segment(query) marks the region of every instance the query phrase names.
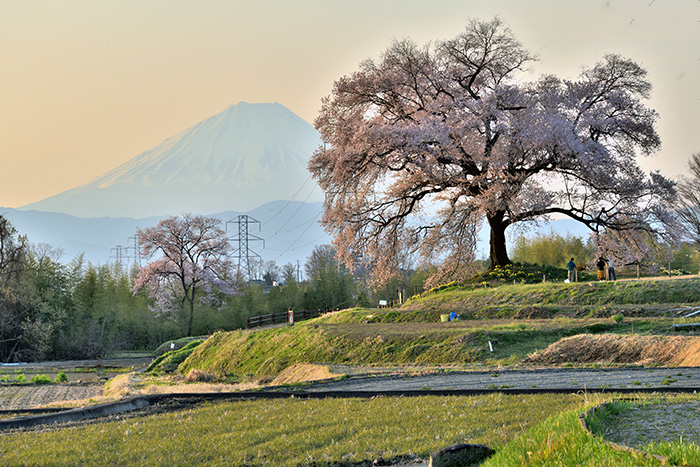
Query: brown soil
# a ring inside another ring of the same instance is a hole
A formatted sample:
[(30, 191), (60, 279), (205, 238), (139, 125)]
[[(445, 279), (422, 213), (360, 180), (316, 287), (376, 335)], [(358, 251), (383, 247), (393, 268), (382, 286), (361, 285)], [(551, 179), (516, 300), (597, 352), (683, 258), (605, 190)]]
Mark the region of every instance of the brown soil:
[(545, 364), (582, 363), (604, 363), (647, 365), (657, 364), (671, 366), (700, 366), (700, 337), (686, 336), (624, 336), (612, 334), (601, 335), (578, 335), (562, 339), (543, 350), (532, 355), (525, 361), (529, 363)]
[(85, 405), (92, 399), (102, 396), (104, 384), (100, 383), (91, 383), (89, 384), (62, 384), (40, 385), (16, 385), (0, 386), (0, 410), (14, 410), (61, 405), (69, 405), (74, 406)]

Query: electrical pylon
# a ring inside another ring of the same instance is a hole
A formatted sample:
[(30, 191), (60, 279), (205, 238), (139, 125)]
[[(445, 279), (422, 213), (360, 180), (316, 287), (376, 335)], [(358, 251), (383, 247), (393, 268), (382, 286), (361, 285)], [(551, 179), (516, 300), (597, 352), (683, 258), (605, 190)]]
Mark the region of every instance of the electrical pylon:
[(251, 268), (251, 258), (260, 258), (260, 255), (250, 248), (250, 242), (259, 241), (263, 241), (263, 248), (265, 248), (264, 239), (258, 236), (250, 234), (250, 224), (258, 224), (258, 231), (262, 227), (259, 221), (247, 215), (239, 215), (239, 216), (226, 222), (226, 229), (228, 232), (228, 224), (238, 224), (237, 234), (232, 235), (231, 239), (239, 245), (233, 258), (238, 258), (238, 265), (239, 271), (246, 273), (250, 283), (253, 280)]

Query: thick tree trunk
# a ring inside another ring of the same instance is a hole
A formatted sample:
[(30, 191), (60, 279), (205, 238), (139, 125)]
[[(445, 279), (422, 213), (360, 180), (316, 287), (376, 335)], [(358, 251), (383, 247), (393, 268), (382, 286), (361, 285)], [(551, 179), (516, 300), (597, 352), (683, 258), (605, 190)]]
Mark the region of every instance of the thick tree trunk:
[(507, 254), (505, 230), (509, 224), (503, 220), (505, 213), (500, 211), (492, 216), (486, 216), (490, 227), (490, 270), (493, 270), (497, 266), (504, 266), (512, 264)]

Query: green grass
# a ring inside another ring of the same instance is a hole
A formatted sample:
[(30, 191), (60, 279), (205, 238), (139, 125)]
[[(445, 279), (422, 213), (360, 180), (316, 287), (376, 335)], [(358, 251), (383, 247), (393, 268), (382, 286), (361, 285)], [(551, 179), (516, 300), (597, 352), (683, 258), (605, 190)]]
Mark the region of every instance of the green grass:
[[(631, 395), (637, 402), (619, 401), (611, 403), (588, 418), (588, 425), (596, 436), (592, 436), (580, 428), (578, 415), (601, 401), (603, 396), (596, 396), (599, 400), (592, 399), (586, 404), (586, 408), (565, 409), (560, 413), (531, 428), (497, 451), (495, 455), (483, 463), (482, 467), (503, 467), (516, 465), (539, 466), (588, 466), (592, 467), (605, 466), (654, 466), (665, 465), (655, 458), (614, 449), (603, 441), (602, 435), (615, 427), (610, 421), (626, 410), (648, 406), (661, 402), (678, 402), (697, 401), (697, 395), (683, 395), (671, 396), (661, 399), (656, 395)], [(637, 447), (642, 452), (668, 457), (671, 465), (700, 465), (700, 449), (694, 441), (654, 442)], [(676, 426), (684, 421), (682, 414), (676, 422), (669, 420), (665, 422)], [(651, 421), (640, 415), (640, 423), (650, 423)], [(616, 397), (612, 394), (605, 397)]]
[(563, 410), (582, 410), (581, 398), (573, 395), (544, 395), (512, 396), (496, 394), (487, 396), (301, 400), (295, 399), (215, 403), (177, 412), (48, 431), (7, 433), (2, 435), (0, 458), (3, 465), (246, 465), (277, 466), (330, 465), (334, 462), (348, 462), (416, 456), (427, 459), (430, 453), (442, 447), (461, 442), (478, 442), (499, 450), (517, 436), (540, 421)]
[(581, 282), (573, 284), (554, 283), (505, 285), (476, 288), (472, 286), (454, 287), (435, 293), (427, 293), (412, 299), (401, 309), (406, 312), (424, 311), (448, 313), (453, 310), (465, 316), (473, 316), (477, 318), (503, 317), (500, 310), (517, 310), (525, 306), (536, 306), (552, 307), (554, 311), (569, 313), (584, 309), (589, 315), (599, 313), (602, 306), (608, 307), (606, 316), (612, 316), (619, 310), (623, 310), (621, 314), (628, 316), (630, 311), (647, 308), (652, 304), (657, 308), (667, 304), (683, 304), (700, 302), (700, 278), (680, 278), (672, 280), (652, 280), (601, 282)]
[[(208, 403), (192, 408), (168, 413), (45, 431), (3, 433), (0, 454), (3, 465), (223, 465), (272, 466), (328, 465), (381, 458), (386, 460), (428, 458), (430, 453), (442, 447), (464, 442), (486, 444), (497, 451), (482, 467), (539, 466), (659, 466), (660, 461), (615, 449), (580, 428), (578, 414), (614, 395), (513, 395), (493, 394), (487, 396), (301, 400), (293, 399)], [(670, 457), (673, 464), (700, 465), (700, 450), (696, 444), (679, 443), (653, 443), (643, 446), (644, 451)], [(636, 404), (654, 404), (658, 395), (635, 396), (639, 402), (617, 402), (589, 417), (589, 424), (594, 432), (605, 432), (606, 419)], [(698, 400), (696, 395), (665, 397), (665, 401)]]
[(155, 373), (172, 372), (176, 370), (177, 368), (194, 350), (198, 346), (204, 341), (202, 338), (184, 340), (184, 346), (171, 351), (167, 351), (159, 355), (148, 367), (146, 371)]
[(581, 409), (568, 410), (545, 421), (521, 435), (512, 442), (497, 451), (495, 455), (483, 463), (481, 467), (509, 467), (517, 465), (530, 466), (587, 466), (591, 467), (612, 466), (658, 466), (663, 464), (655, 460), (638, 457), (626, 452), (614, 450), (598, 438), (592, 437), (580, 428), (578, 418)]
[[(398, 309), (355, 309), (334, 313), (290, 327), (251, 332), (217, 333), (196, 349), (177, 369), (181, 374), (196, 368), (226, 378), (270, 379), (292, 364), (305, 363), (356, 365), (447, 365), (482, 366), (518, 364), (530, 355), (563, 338), (586, 333), (594, 334), (605, 333), (643, 335), (670, 335), (672, 323), (681, 321), (667, 311), (680, 304), (700, 301), (700, 278), (564, 284), (525, 284), (474, 288), (454, 284), (435, 292), (430, 292)], [(555, 319), (510, 319), (526, 307), (537, 307), (535, 315), (542, 311)], [(439, 315), (454, 310), (470, 319), (441, 324)]]
[[(671, 320), (665, 318), (627, 319), (618, 325), (612, 319), (580, 319), (559, 318), (550, 320), (500, 320), (460, 321), (449, 323), (338, 323), (327, 320), (303, 322), (292, 327), (255, 331), (219, 332), (192, 351), (191, 355), (178, 367), (178, 372), (185, 374), (192, 369), (203, 370), (223, 378), (271, 378), (294, 363), (310, 363), (356, 365), (449, 365), (476, 366), (511, 365), (519, 363), (531, 354), (563, 338), (579, 334), (617, 333), (622, 334), (669, 334)], [(493, 353), (489, 347), (489, 341), (493, 347)]]
[[(697, 443), (698, 435), (697, 418), (694, 413), (697, 403), (697, 395), (680, 395), (661, 398), (654, 396), (639, 400), (619, 400), (608, 404), (589, 417), (589, 425), (594, 433), (619, 443), (619, 432), (627, 432), (626, 438), (630, 439), (626, 444), (647, 453), (668, 457), (671, 465), (700, 465), (700, 448)], [(651, 412), (662, 413), (661, 419)], [(690, 407), (686, 405), (689, 401), (692, 405)]]

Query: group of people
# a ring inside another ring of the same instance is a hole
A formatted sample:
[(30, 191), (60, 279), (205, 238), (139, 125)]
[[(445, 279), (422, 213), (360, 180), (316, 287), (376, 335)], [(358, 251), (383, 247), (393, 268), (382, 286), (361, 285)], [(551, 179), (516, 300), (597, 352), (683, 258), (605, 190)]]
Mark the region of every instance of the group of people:
[[(606, 259), (600, 256), (596, 262), (597, 270), (597, 277), (599, 281), (606, 279), (606, 269), (607, 271), (607, 277), (611, 280), (616, 281), (616, 276), (615, 269), (611, 258)], [(573, 257), (567, 264), (568, 276), (567, 282), (573, 282), (577, 280), (576, 275), (576, 264)]]
[(616, 276), (614, 266), (612, 261), (609, 257), (607, 260), (600, 256), (596, 264), (598, 271), (597, 277), (599, 281), (607, 279), (605, 273), (607, 267), (608, 274), (608, 278), (613, 281), (616, 280)]

